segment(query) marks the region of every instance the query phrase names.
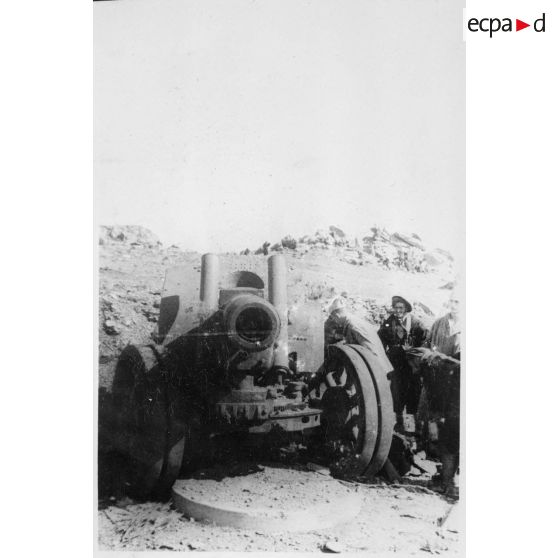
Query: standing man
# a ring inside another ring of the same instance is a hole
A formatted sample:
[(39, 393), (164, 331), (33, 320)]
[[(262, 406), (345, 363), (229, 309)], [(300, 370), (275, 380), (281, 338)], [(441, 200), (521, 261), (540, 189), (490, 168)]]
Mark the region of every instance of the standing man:
[(396, 428), (403, 430), (403, 411), (412, 416), (414, 425), (411, 429), (416, 430), (416, 416), (422, 385), (420, 376), (413, 372), (406, 355), (406, 349), (422, 346), (426, 339), (427, 331), (421, 321), (411, 314), (412, 306), (407, 300), (400, 296), (393, 296), (392, 301), (392, 307), (393, 313), (381, 324), (378, 334), (382, 342), (393, 368), (391, 375), (391, 389), (396, 417)]
[(430, 350), (424, 357), (429, 365), (424, 375), (425, 396), (429, 421), (431, 441), (436, 442), (438, 451), (442, 465), (441, 478), (443, 491), (450, 496), (455, 496), (457, 492), (454, 483), (454, 479), (459, 463), (460, 427), (460, 355), (461, 349), (460, 342), (461, 330), (459, 316), (459, 297), (453, 292), (449, 302), (449, 312), (434, 322), (429, 336), (426, 345)]
[(449, 302), (449, 312), (444, 316), (436, 320), (433, 325), (428, 340), (428, 345), (432, 350), (452, 357), (459, 358), (460, 352), (460, 335), (461, 331), (459, 315), (459, 300), (456, 294), (452, 293)]

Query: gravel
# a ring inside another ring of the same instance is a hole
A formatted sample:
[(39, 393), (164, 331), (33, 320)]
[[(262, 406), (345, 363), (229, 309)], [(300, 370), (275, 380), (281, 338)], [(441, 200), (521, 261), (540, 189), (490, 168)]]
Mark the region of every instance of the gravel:
[[(448, 556), (456, 556), (461, 554), (460, 533), (439, 527), (440, 518), (447, 517), (452, 505), (438, 495), (409, 491), (403, 486), (395, 488), (384, 485), (355, 485), (354, 489), (362, 496), (363, 505), (357, 517), (352, 521), (333, 528), (300, 533), (270, 533), (253, 530), (244, 530), (207, 524), (190, 520), (174, 509), (171, 504), (139, 503), (128, 504), (121, 508), (110, 506), (99, 512), (98, 537), (100, 550), (123, 550), (136, 551), (145, 550), (252, 551), (256, 552), (275, 551), (289, 551), (322, 552), (328, 544), (347, 552), (361, 552), (399, 554), (406, 556), (415, 553), (419, 556), (426, 552)], [(284, 485), (284, 497), (296, 495), (300, 485)], [(306, 475), (296, 472), (303, 483)]]

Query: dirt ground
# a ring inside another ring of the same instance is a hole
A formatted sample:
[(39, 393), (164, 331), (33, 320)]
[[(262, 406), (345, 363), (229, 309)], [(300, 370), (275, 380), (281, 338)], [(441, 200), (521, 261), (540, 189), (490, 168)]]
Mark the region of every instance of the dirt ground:
[[(446, 519), (458, 511), (452, 509), (457, 505), (423, 487), (411, 485), (398, 485), (345, 483), (360, 495), (363, 503), (359, 514), (355, 520), (330, 529), (307, 532), (269, 533), (231, 528), (197, 522), (184, 516), (173, 508), (172, 503), (138, 503), (126, 499), (99, 510), (98, 536), (99, 550), (141, 551), (146, 550), (192, 551), (305, 552), (360, 552), (408, 556), (413, 555), (435, 554), (448, 556), (460, 554), (460, 535), (454, 517), (451, 522)], [(295, 487), (285, 485), (285, 495), (291, 495)], [(292, 470), (288, 476), (292, 482)]]

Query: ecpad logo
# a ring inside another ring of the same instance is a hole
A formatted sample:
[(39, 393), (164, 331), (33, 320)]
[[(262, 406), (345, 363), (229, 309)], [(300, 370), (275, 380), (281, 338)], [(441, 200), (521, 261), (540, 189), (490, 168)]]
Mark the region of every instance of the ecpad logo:
[[(470, 18), (468, 21), (468, 30), (472, 32), (488, 32), (491, 39), (495, 32), (512, 32), (513, 30), (512, 18), (484, 18), (480, 19), (476, 18)], [(543, 13), (541, 17), (535, 20), (533, 24), (533, 30), (536, 32), (545, 32), (545, 13)], [(532, 25), (519, 19), (515, 19), (515, 32), (520, 31), (528, 27)]]

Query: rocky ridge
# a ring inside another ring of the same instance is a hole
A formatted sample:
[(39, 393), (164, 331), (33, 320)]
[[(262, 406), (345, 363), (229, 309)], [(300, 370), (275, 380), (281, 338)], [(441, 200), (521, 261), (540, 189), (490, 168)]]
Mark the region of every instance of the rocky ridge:
[[(360, 238), (349, 238), (341, 228), (331, 225), (328, 231), (318, 230), (312, 235), (305, 235), (297, 239), (290, 235), (283, 237), (280, 241), (273, 244), (267, 241), (252, 252), (257, 255), (278, 252), (293, 251), (304, 254), (311, 250), (322, 249), (341, 248), (344, 252), (343, 260), (353, 265), (374, 265), (389, 269), (401, 269), (413, 273), (428, 273), (438, 269), (443, 269), (449, 273), (453, 268), (453, 256), (448, 252), (438, 248), (428, 250), (420, 237), (413, 233), (409, 235), (398, 232), (390, 232), (386, 229), (378, 226), (371, 227), (369, 234)], [(240, 253), (245, 256), (252, 253), (248, 248)]]

